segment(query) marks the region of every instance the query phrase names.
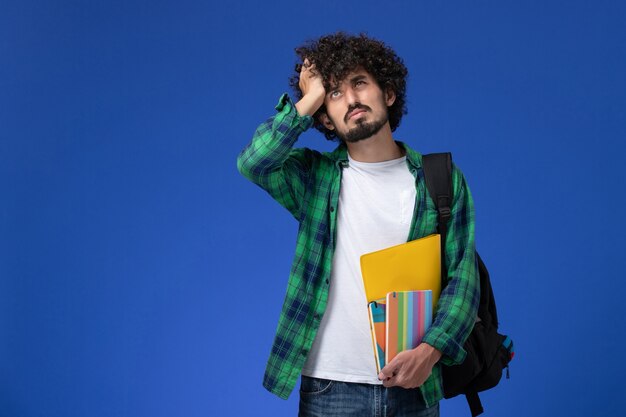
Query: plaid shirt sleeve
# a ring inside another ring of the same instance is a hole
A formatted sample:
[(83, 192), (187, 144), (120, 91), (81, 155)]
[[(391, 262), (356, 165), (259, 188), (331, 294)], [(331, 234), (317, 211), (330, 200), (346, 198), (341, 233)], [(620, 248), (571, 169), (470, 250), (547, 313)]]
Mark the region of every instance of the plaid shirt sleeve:
[(422, 340), (444, 353), (440, 361), (445, 365), (452, 365), (462, 363), (466, 355), (463, 345), (472, 330), (477, 313), (480, 297), (480, 286), (475, 254), (474, 229), (474, 213), (473, 202), (469, 189), (461, 172), (454, 166), (453, 173), (453, 191), (454, 197), (445, 245), (446, 264), (448, 269), (448, 280), (440, 295), (433, 324)]
[(277, 107), (278, 113), (259, 126), (251, 142), (240, 154), (237, 161), (239, 171), (246, 177), (261, 187), (283, 206), (290, 211), (300, 224), (293, 263), (290, 272), (288, 285), (272, 348), (268, 359), (263, 382), (264, 387), (281, 398), (287, 399), (295, 386), (309, 352), (326, 307), (333, 250), (331, 223), (337, 211), (330, 209), (338, 197), (338, 173), (336, 164), (315, 150), (294, 147), (299, 135), (313, 124), (313, 119), (309, 116), (301, 117), (287, 96), (283, 95)]
[(239, 155), (237, 165), (241, 174), (268, 192), (274, 199), (291, 212), (296, 219), (300, 219), (301, 211), (300, 203), (303, 199), (312, 159), (311, 151), (307, 149), (292, 149), (301, 133), (308, 129), (313, 123), (312, 117), (307, 115), (303, 116), (299, 115), (287, 94), (282, 94), (276, 109), (278, 113), (261, 124), (257, 129), (250, 144)]

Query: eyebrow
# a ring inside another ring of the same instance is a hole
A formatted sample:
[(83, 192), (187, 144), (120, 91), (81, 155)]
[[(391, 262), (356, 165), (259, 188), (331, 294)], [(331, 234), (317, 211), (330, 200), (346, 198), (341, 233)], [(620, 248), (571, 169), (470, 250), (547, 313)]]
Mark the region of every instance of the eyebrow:
[(367, 78), (367, 76), (363, 74), (360, 74), (355, 76), (350, 79), (350, 82), (353, 83), (357, 81), (359, 81)]
[[(358, 81), (362, 80), (367, 79), (367, 76), (363, 74), (358, 74), (348, 80), (348, 82), (352, 84)], [(332, 84), (330, 86), (330, 91), (333, 91), (338, 89), (342, 83), (341, 81), (340, 83)]]

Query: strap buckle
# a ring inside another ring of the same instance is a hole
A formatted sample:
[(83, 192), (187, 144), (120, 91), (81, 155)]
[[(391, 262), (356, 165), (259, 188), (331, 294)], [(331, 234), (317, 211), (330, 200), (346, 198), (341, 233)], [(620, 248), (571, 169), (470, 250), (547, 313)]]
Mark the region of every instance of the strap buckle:
[(438, 211), (439, 211), (439, 216), (441, 220), (441, 221), (446, 222), (451, 216), (451, 211), (449, 207), (441, 207), (441, 205)]

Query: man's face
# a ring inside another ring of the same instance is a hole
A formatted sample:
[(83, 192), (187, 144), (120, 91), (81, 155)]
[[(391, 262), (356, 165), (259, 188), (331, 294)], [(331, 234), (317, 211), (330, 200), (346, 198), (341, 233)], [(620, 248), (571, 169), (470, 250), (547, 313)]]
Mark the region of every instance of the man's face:
[(322, 116), (322, 121), (327, 128), (335, 131), (338, 137), (345, 142), (355, 142), (369, 138), (379, 132), (381, 128), (388, 123), (388, 107), (395, 101), (395, 96), (392, 91), (383, 92), (374, 78), (363, 69), (359, 68), (349, 74), (339, 83), (332, 86), (327, 92), (324, 102), (327, 112), (326, 117)]

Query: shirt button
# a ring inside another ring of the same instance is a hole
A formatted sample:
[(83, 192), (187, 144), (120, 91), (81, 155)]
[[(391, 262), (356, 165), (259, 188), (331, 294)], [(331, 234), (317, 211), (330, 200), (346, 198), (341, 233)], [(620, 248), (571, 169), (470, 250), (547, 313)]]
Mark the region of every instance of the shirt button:
[(330, 210), (331, 213), (334, 212), (334, 207), (332, 206), (331, 205)]

